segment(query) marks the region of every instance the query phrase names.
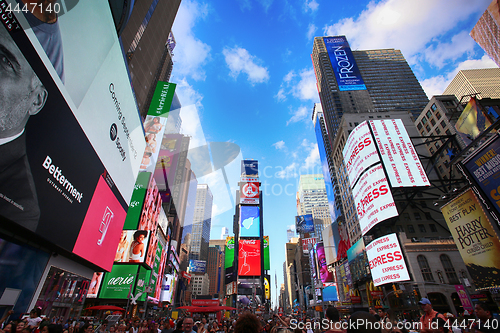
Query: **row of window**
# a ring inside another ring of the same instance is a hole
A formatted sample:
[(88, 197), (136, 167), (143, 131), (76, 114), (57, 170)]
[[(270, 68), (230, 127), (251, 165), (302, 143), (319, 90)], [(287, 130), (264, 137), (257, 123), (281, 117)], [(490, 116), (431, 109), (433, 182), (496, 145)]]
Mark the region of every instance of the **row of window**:
[[(440, 255), (440, 260), (442, 265), (449, 284), (460, 284), (460, 282), (452, 263), (450, 259), (446, 254)], [(436, 282), (434, 275), (428, 263), (427, 258), (423, 255), (418, 255), (417, 259), (422, 276), (425, 282)], [(441, 271), (437, 270), (436, 272), (440, 283), (446, 283), (443, 276)]]

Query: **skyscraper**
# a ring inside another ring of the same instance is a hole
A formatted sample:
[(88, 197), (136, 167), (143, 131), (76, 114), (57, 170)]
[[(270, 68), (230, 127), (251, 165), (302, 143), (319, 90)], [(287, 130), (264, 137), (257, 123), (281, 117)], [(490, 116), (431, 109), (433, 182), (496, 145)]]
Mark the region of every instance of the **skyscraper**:
[(324, 182), (324, 178), (322, 174), (312, 174), (310, 175), (301, 175), (300, 177), (298, 190), (297, 195), (297, 211), (298, 215), (312, 214), (315, 207), (328, 207), (328, 200), (326, 194), (326, 190)]
[(195, 206), (192, 229), (191, 240), (191, 246), (189, 255), (189, 259), (208, 261), (208, 250), (210, 237), (211, 221), (213, 197), (210, 189), (207, 184), (198, 184), (197, 186)]
[(496, 64), (500, 66), (500, 21), (499, 4), (497, 0), (493, 0), (479, 20), (471, 32), (471, 36), (483, 49)]
[(468, 102), (470, 98), (465, 96), (473, 94), (479, 94), (477, 98), (500, 98), (500, 68), (489, 68), (483, 69), (460, 70), (444, 91), (443, 95), (455, 95), (458, 100), (462, 103)]

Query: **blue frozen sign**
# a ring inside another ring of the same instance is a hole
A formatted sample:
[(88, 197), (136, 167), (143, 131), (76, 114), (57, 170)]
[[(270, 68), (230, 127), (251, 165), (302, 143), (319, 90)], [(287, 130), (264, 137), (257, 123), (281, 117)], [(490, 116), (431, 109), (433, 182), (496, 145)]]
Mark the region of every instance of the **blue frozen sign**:
[(324, 41), (336, 78), (338, 86), (340, 91), (367, 90), (365, 85), (358, 67), (357, 66), (349, 45), (345, 36), (336, 36), (334, 37), (324, 37)]
[(189, 273), (205, 273), (206, 267), (206, 261), (200, 260), (195, 260), (191, 259), (189, 262), (189, 266), (188, 269)]
[(259, 206), (248, 206), (240, 205), (240, 237), (260, 237), (260, 211)]

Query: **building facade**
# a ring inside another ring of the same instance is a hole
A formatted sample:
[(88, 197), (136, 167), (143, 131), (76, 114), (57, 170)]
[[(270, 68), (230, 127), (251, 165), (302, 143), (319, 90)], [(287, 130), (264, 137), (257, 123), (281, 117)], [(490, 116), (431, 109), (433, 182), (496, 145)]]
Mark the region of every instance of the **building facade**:
[(500, 67), (500, 22), (499, 5), (497, 0), (493, 0), (476, 24), (470, 34), (473, 39), (478, 43), (493, 61)]
[(205, 184), (198, 184), (197, 186), (195, 206), (193, 220), (191, 239), (191, 245), (188, 259), (201, 260), (208, 261), (208, 250), (210, 237), (211, 221), (213, 200), (213, 196), (209, 187)]
[(486, 69), (482, 69), (460, 70), (453, 79), (443, 93), (443, 95), (455, 95), (460, 103), (464, 103), (468, 102), (470, 98), (468, 96), (477, 94), (477, 99), (486, 98), (491, 98), (496, 99), (500, 98), (500, 68), (488, 68)]

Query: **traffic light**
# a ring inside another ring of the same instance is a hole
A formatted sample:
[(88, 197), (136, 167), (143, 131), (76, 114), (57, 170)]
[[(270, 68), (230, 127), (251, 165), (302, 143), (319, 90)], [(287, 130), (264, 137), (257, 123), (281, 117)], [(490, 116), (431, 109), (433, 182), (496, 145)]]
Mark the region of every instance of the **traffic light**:
[(418, 293), (416, 289), (414, 289), (413, 292), (416, 298), (417, 297), (418, 299)]
[(398, 298), (399, 298), (399, 296), (397, 288), (395, 284), (393, 284), (392, 287), (394, 291), (395, 296)]

